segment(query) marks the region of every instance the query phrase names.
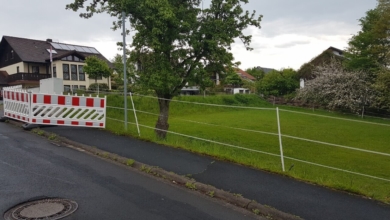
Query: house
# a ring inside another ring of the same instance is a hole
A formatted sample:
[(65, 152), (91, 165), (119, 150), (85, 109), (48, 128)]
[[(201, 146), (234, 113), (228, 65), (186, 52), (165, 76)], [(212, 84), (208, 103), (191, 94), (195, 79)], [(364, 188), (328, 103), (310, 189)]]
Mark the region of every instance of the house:
[[(91, 84), (95, 83), (95, 79), (90, 79), (83, 70), (84, 60), (89, 56), (95, 56), (104, 60), (112, 67), (112, 64), (101, 54), (95, 48), (90, 47), (53, 42), (50, 38), (45, 41), (7, 36), (3, 36), (0, 45), (0, 70), (6, 77), (7, 85), (22, 85), (26, 88), (37, 87), (39, 84), (39, 80), (52, 77), (63, 79), (64, 91), (73, 91), (78, 89), (87, 90)], [(111, 80), (108, 78), (101, 78), (96, 82), (101, 83), (106, 83), (111, 90)], [(50, 57), (50, 51), (52, 55), (52, 60)]]
[(344, 55), (344, 51), (337, 48), (331, 46), (327, 49), (322, 52), (322, 53), (315, 57), (307, 63), (303, 64), (299, 70), (298, 69), (298, 74), (300, 78), (300, 88), (304, 88), (305, 81), (312, 79), (314, 77), (312, 73), (314, 69), (315, 68), (320, 65), (322, 65), (325, 63), (329, 63), (333, 58), (341, 61), (345, 59)]
[[(242, 70), (238, 68), (235, 68), (235, 72), (242, 80), (251, 81), (253, 82), (256, 81), (256, 78), (245, 71)], [(219, 73), (215, 73), (212, 78), (213, 82), (214, 80), (216, 85), (220, 85), (221, 81), (220, 83), (220, 75)]]

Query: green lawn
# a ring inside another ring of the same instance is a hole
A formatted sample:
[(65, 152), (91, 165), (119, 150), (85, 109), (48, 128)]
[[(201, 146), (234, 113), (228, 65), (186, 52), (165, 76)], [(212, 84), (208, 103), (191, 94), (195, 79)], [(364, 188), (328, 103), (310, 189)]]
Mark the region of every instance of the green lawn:
[[(390, 156), (379, 155), (283, 137), (283, 144), (286, 172), (282, 172), (279, 146), (277, 120), (275, 107), (256, 96), (235, 95), (237, 96), (213, 96), (204, 98), (197, 96), (181, 97), (175, 100), (194, 102), (214, 103), (221, 105), (234, 105), (250, 107), (269, 108), (273, 109), (241, 109), (216, 106), (208, 106), (186, 103), (172, 102), (170, 110), (170, 131), (212, 141), (210, 142), (169, 133), (165, 141), (158, 141), (155, 137), (153, 129), (140, 126), (141, 138), (174, 147), (178, 147), (242, 164), (291, 176), (300, 179), (322, 185), (357, 193), (385, 202), (390, 204)], [(281, 106), (280, 117), (282, 134), (340, 145), (390, 154), (390, 121), (378, 119), (361, 119), (356, 116), (336, 114), (318, 110), (301, 109)], [(146, 126), (154, 127), (157, 118), (158, 110), (157, 99), (145, 97), (134, 97), (139, 123)], [(136, 126), (132, 124), (128, 125), (128, 132), (124, 132), (124, 122), (107, 119), (107, 129), (117, 134), (138, 136)], [(385, 179), (389, 181), (375, 179), (300, 162), (296, 159), (328, 166)], [(119, 109), (107, 108), (107, 117), (123, 121), (123, 110)], [(117, 96), (108, 96), (108, 106), (123, 107), (123, 97)], [(339, 117), (348, 120), (339, 120), (330, 118), (285, 111), (282, 109), (333, 117)], [(128, 120), (131, 124), (135, 122), (133, 111), (128, 111)], [(362, 123), (356, 121), (384, 124), (382, 125)], [(132, 109), (130, 98), (128, 108)], [(274, 154), (269, 155), (260, 152)]]

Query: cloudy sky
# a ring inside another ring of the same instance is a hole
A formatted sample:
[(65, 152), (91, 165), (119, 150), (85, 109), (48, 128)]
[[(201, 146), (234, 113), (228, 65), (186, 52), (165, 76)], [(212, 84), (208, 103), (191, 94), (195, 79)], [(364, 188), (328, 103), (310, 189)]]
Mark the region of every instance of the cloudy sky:
[[(236, 61), (240, 61), (242, 69), (259, 66), (277, 69), (291, 67), (297, 69), (304, 63), (319, 54), (330, 46), (344, 49), (351, 36), (359, 31), (358, 19), (364, 16), (366, 11), (376, 6), (376, 0), (249, 0), (249, 4), (245, 5), (246, 10), (254, 10), (264, 16), (260, 29), (249, 28), (246, 32), (252, 34), (253, 38), (252, 43), (253, 51), (246, 51), (242, 44), (238, 42), (233, 46), (233, 51)], [(65, 10), (65, 5), (73, 0), (15, 0), (9, 1), (1, 0), (0, 27), (0, 37), (4, 35), (43, 40), (50, 38), (60, 42), (96, 47), (107, 59), (112, 59), (118, 51), (115, 43), (122, 40), (120, 31), (111, 31), (112, 23), (115, 19), (107, 15), (99, 14), (88, 20), (80, 18), (77, 12)], [(210, 0), (205, 0), (204, 6), (205, 8)]]

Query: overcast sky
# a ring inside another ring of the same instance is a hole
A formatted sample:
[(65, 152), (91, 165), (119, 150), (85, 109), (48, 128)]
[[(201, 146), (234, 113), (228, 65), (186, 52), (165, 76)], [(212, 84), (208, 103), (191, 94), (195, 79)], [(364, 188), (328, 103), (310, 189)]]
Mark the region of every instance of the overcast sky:
[[(347, 47), (347, 43), (351, 36), (360, 30), (358, 19), (365, 16), (366, 11), (376, 6), (376, 0), (250, 0), (245, 8), (249, 10), (256, 10), (257, 14), (263, 14), (262, 29), (249, 28), (246, 32), (253, 34), (252, 46), (254, 51), (246, 51), (242, 44), (238, 42), (233, 46), (233, 51), (236, 61), (240, 61), (242, 69), (259, 66), (278, 69), (290, 67), (297, 69), (304, 63), (319, 54), (331, 45), (340, 49)], [(111, 31), (112, 23), (115, 19), (105, 14), (99, 14), (88, 20), (80, 18), (77, 12), (65, 10), (65, 5), (73, 0), (15, 0), (9, 1), (1, 0), (0, 27), (0, 36), (4, 35), (42, 40), (49, 38), (60, 42), (96, 47), (107, 59), (112, 59), (116, 53), (121, 53), (117, 50), (116, 42), (122, 41), (121, 31)], [(205, 0), (204, 6), (206, 7), (209, 0)], [(129, 36), (127, 42), (132, 41)]]

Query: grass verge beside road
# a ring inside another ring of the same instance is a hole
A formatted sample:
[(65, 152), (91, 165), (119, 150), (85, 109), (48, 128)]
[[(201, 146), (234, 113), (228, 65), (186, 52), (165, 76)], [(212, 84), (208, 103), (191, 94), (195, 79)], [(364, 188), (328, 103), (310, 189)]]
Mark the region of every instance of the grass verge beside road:
[[(309, 164), (302, 161), (309, 162), (390, 180), (390, 156), (358, 151), (295, 139), (285, 136), (291, 136), (346, 146), (366, 150), (390, 154), (390, 122), (378, 119), (361, 119), (354, 117), (319, 111), (313, 112), (322, 116), (339, 117), (347, 120), (342, 120), (284, 111), (280, 112), (282, 138), (284, 151), (286, 172), (282, 172), (279, 145), (276, 113), (272, 105), (255, 96), (234, 95), (236, 96), (222, 96), (200, 97), (194, 96), (177, 98), (176, 100), (185, 102), (172, 102), (169, 121), (170, 126), (169, 131), (181, 134), (185, 136), (169, 133), (166, 140), (162, 141), (156, 139), (153, 129), (158, 115), (158, 105), (156, 99), (148, 97), (133, 97), (141, 130), (141, 138), (147, 140), (174, 147), (182, 148), (195, 152), (208, 155), (260, 169), (272, 171), (310, 182), (367, 196), (390, 204), (390, 182)], [(128, 124), (128, 132), (124, 131), (123, 117), (124, 113), (122, 109), (107, 108), (107, 129), (117, 134), (138, 136), (135, 124)], [(249, 106), (270, 109), (244, 109), (191, 104), (186, 102), (200, 102), (221, 105)], [(123, 97), (117, 96), (108, 96), (108, 106), (123, 108)], [(136, 123), (130, 100), (129, 101), (128, 123)], [(281, 107), (290, 110), (313, 114), (312, 110), (287, 108)], [(363, 121), (369, 123), (361, 123), (349, 120)], [(186, 136), (193, 136), (200, 139), (191, 138)]]

